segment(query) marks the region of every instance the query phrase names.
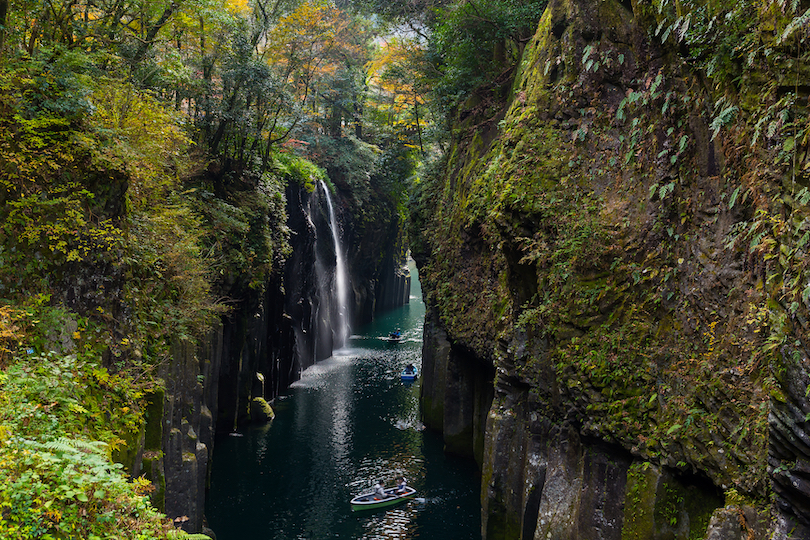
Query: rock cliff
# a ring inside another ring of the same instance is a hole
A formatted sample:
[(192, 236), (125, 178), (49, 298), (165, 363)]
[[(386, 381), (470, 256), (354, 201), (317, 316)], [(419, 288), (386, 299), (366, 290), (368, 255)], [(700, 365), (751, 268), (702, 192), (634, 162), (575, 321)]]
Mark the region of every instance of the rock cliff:
[[(316, 257), (320, 249), (330, 275), (334, 270), (335, 258), (323, 194), (292, 183), (286, 190), (288, 225), (292, 232), (292, 253), (286, 261), (282, 279), (277, 275), (271, 276), (258, 295), (255, 289), (237, 280), (230, 283), (227, 293), (235, 306), (212, 330), (207, 338), (199, 342), (178, 340), (173, 348), (171, 360), (163, 365), (159, 374), (166, 386), (150, 397), (145, 436), (135, 464), (135, 474), (145, 473), (158, 489), (154, 500), (187, 531), (197, 532), (203, 529), (205, 495), (209, 463), (215, 458), (214, 446), (216, 434), (234, 432), (238, 427), (252, 421), (251, 404), (258, 397), (270, 402), (300, 376), (301, 370), (330, 355), (333, 344), (329, 319), (318, 309), (333, 302), (317, 284)], [(367, 298), (355, 301), (359, 313), (354, 324), (365, 322), (374, 311), (375, 302), (389, 306), (402, 305), (407, 299), (397, 288), (410, 277), (401, 273), (399, 253), (388, 247), (398, 245), (399, 227), (382, 220), (387, 232), (364, 246), (349, 246), (369, 265), (353, 267), (351, 279), (355, 290), (370, 291)], [(357, 226), (356, 207), (338, 202), (339, 223), (349, 229)], [(376, 200), (375, 204), (385, 208), (385, 200)], [(362, 309), (364, 301), (371, 303), (371, 308)], [(385, 283), (392, 292), (377, 284)]]
[[(724, 87), (693, 59), (706, 52), (707, 42), (666, 40), (671, 30), (686, 35), (687, 16), (680, 11), (667, 20), (668, 3), (551, 0), (520, 62), (460, 107), (454, 120), (454, 139), (443, 173), (421, 187), (412, 222), (424, 229), (415, 251), (430, 312), (425, 331), (422, 401), (425, 423), (443, 431), (447, 450), (475, 457), (482, 469), (483, 536), (488, 540), (524, 538), (618, 539), (711, 538), (810, 538), (806, 463), (808, 459), (807, 261), (807, 179), (804, 171), (805, 147), (777, 129), (761, 132), (787, 91), (803, 92), (804, 74), (790, 59), (791, 45), (779, 39), (780, 15), (749, 6), (757, 15), (743, 32), (768, 45), (747, 59), (731, 58), (739, 72), (732, 89)], [(778, 87), (786, 65), (796, 73), (796, 88)], [(800, 105), (787, 109), (784, 119), (807, 115)], [(701, 12), (693, 2), (693, 25)]]

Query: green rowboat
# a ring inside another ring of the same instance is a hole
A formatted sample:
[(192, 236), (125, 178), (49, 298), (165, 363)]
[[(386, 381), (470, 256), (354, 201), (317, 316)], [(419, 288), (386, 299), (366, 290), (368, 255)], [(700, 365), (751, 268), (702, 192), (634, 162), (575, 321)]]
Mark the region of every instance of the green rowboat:
[(351, 500), (351, 507), (353, 511), (383, 508), (394, 505), (415, 497), (416, 493), (416, 489), (406, 486), (404, 491), (399, 492), (397, 487), (387, 488), (384, 491), (386, 498), (380, 498), (378, 494), (374, 492), (370, 492), (358, 495)]

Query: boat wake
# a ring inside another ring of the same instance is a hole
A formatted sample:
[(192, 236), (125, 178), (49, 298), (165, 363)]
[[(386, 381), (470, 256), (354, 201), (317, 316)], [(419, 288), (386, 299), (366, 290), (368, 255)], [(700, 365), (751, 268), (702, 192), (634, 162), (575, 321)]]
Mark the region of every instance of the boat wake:
[(412, 429), (416, 431), (422, 431), (425, 429), (425, 425), (420, 421), (412, 419), (400, 419), (402, 418), (394, 420), (394, 426), (398, 429), (402, 431)]

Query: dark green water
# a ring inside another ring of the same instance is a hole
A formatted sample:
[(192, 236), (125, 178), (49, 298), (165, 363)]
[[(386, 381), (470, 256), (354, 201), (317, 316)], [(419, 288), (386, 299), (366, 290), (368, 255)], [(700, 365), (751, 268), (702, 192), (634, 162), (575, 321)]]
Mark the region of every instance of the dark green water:
[[(223, 437), (216, 442), (211, 484), (205, 512), (210, 526), (219, 540), (358, 539), (428, 539), (461, 540), (480, 539), (479, 477), (474, 463), (444, 456), (439, 436), (423, 429), (419, 419), (419, 383), (402, 383), (399, 373), (410, 362), (421, 367), (421, 345), (424, 311), (418, 281), (414, 279), (409, 305), (386, 314), (367, 327), (356, 330), (347, 348), (304, 372), (301, 379), (273, 406), (277, 417), (266, 427), (245, 429), (239, 436)], [(417, 499), (392, 508), (375, 511), (352, 512), (349, 503), (353, 496), (370, 488), (376, 479), (385, 479), (388, 486), (401, 473), (418, 492)], [(399, 327), (405, 336), (399, 345), (388, 344), (383, 338)]]

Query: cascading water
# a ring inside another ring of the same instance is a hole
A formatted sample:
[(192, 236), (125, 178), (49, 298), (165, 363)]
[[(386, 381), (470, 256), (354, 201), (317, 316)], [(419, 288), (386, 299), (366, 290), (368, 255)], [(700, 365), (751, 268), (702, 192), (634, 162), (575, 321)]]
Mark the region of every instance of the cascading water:
[(301, 190), (292, 192), (292, 197), (300, 197), (298, 204), (292, 206), (301, 212), (291, 212), (291, 227), (297, 237), (297, 247), (289, 258), (285, 278), (288, 285), (286, 309), (290, 316), (295, 339), (295, 365), (299, 372), (322, 360), (329, 358), (335, 350), (345, 346), (349, 336), (350, 314), (349, 299), (351, 292), (349, 278), (334, 206), (326, 183), (318, 182), (316, 190), (311, 193)]
[(328, 188), (322, 180), (318, 182), (324, 192), (329, 215), (329, 222), (333, 240), (335, 253), (334, 290), (334, 307), (331, 320), (332, 326), (334, 348), (342, 348), (347, 342), (350, 330), (349, 301), (349, 279), (333, 205)]

